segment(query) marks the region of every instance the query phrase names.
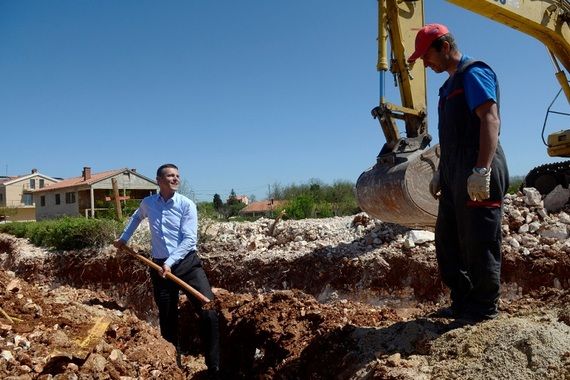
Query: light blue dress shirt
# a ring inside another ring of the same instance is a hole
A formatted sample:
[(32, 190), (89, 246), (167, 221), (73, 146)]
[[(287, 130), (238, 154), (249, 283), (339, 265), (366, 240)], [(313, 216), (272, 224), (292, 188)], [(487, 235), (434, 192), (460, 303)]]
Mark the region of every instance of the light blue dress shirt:
[(139, 207), (132, 216), (121, 236), (120, 239), (127, 242), (143, 219), (148, 218), (151, 235), (152, 251), (153, 258), (166, 260), (164, 264), (171, 267), (184, 258), (190, 250), (196, 250), (197, 240), (197, 209), (193, 201), (176, 192), (173, 197), (166, 201), (158, 193), (144, 198)]

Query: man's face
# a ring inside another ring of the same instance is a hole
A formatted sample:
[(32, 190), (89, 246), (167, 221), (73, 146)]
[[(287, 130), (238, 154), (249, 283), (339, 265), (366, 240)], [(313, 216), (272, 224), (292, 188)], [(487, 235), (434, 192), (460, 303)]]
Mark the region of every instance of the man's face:
[(436, 73), (441, 73), (447, 71), (449, 58), (449, 53), (445, 53), (450, 49), (446, 49), (445, 42), (442, 50), (438, 52), (435, 48), (431, 47), (426, 52), (421, 58), (426, 68), (430, 68)]
[(177, 191), (180, 183), (180, 176), (178, 170), (173, 168), (164, 168), (161, 172), (161, 176), (156, 178), (161, 192), (169, 193), (170, 192)]

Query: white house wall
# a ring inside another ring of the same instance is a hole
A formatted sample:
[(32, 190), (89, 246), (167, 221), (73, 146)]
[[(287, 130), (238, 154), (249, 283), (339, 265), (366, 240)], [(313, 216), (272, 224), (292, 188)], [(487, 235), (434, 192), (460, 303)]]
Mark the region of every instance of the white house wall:
[(132, 173), (123, 174), (103, 180), (93, 184), (92, 187), (95, 189), (112, 189), (112, 178), (117, 178), (117, 184), (119, 189), (127, 189), (140, 190), (149, 189), (149, 193), (152, 188), (154, 190), (158, 188), (155, 183), (137, 175)]
[[(54, 218), (67, 215), (70, 216), (79, 216), (79, 203), (77, 191), (66, 191), (63, 188), (61, 191), (45, 192), (38, 194), (34, 194), (34, 201), (36, 205), (36, 219), (39, 220)], [(75, 192), (75, 203), (66, 203), (66, 192)], [(60, 194), (60, 204), (56, 205), (56, 194)], [(41, 206), (41, 196), (45, 196), (45, 206)]]

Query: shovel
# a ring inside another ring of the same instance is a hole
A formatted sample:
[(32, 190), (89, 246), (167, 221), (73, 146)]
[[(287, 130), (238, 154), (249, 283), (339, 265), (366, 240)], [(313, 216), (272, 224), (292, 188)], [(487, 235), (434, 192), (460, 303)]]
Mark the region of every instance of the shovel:
[[(204, 304), (209, 303), (210, 299), (205, 296), (172, 273), (166, 273), (165, 277), (169, 279), (177, 284), (196, 298)], [(134, 257), (149, 267), (161, 272), (162, 268), (158, 265), (147, 258), (141, 255), (136, 252), (131, 248), (126, 245), (124, 245), (119, 249), (124, 251), (130, 255)]]

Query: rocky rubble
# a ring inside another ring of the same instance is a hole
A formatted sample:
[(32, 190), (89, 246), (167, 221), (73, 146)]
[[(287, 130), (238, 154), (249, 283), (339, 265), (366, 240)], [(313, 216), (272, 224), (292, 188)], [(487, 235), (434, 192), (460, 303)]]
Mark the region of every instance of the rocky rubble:
[[(366, 251), (379, 247), (401, 249), (403, 244), (404, 248), (411, 248), (418, 244), (422, 244), (429, 250), (433, 249), (434, 234), (429, 231), (410, 230), (404, 227), (372, 219), (363, 213), (356, 216), (309, 220), (279, 222), (270, 236), (267, 232), (274, 221), (263, 218), (253, 222), (233, 222), (210, 224), (203, 235), (202, 251), (225, 249), (247, 257), (268, 254), (277, 249), (292, 255), (301, 255), (323, 248), (333, 254), (340, 245), (344, 250), (354, 253)], [(564, 211), (548, 212), (539, 192), (532, 188), (524, 188), (525, 196), (507, 194), (505, 201), (503, 228), (505, 247), (507, 251), (527, 255), (534, 249), (549, 248), (570, 252), (570, 242), (569, 237), (570, 215)]]

